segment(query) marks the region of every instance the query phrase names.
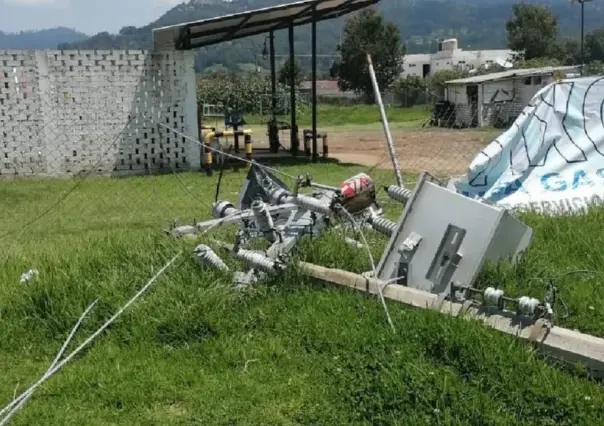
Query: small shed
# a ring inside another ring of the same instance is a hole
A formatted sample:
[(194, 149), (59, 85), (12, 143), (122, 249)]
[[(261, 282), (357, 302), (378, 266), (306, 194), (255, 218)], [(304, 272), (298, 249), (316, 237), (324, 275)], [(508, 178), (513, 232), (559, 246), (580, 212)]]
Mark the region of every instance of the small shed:
[(576, 76), (580, 66), (560, 66), (558, 67), (548, 67), (510, 70), (448, 81), (445, 84), (445, 100), (452, 105), (451, 109), (455, 116), (453, 122), (456, 127), (475, 127), (492, 126), (501, 127), (509, 125), (520, 113), (538, 91), (555, 80)]

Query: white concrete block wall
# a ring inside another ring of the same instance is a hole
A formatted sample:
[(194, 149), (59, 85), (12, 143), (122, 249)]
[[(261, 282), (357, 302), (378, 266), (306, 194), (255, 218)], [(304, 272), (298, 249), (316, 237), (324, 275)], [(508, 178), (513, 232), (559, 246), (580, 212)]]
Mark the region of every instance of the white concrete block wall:
[(161, 169), (199, 169), (201, 150), (199, 144), (186, 140), (182, 134), (196, 138), (197, 121), (194, 65), (192, 52), (170, 52), (154, 53), (139, 50), (121, 51), (46, 51), (42, 52), (0, 51), (0, 176), (35, 175), (57, 176), (91, 172), (98, 174), (132, 174)]

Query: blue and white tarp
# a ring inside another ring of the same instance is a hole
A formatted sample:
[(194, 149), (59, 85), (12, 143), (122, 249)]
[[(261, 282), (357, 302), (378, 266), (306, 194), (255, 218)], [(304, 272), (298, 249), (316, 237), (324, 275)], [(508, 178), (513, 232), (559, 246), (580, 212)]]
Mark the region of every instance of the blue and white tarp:
[(452, 181), (457, 191), (488, 203), (514, 210), (533, 210), (545, 213), (562, 213), (582, 210), (592, 205), (598, 205), (604, 203), (604, 77), (587, 77), (564, 80), (550, 84), (539, 91), (509, 129), (483, 149), (470, 165), (467, 175)]

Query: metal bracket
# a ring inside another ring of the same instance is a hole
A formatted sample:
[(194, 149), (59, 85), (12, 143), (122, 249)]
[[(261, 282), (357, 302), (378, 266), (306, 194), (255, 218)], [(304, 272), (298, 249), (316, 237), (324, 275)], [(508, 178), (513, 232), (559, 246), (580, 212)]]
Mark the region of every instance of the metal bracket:
[(459, 253), (459, 249), (466, 234), (466, 230), (453, 225), (449, 223), (430, 266), (426, 275), (426, 279), (430, 281), (434, 284), (433, 292), (440, 293), (450, 283), (451, 279), (463, 256)]
[(422, 236), (412, 231), (411, 233), (398, 248), (398, 252), (400, 255), (398, 262), (397, 277), (399, 278), (396, 283), (406, 286), (408, 285), (408, 280), (412, 260), (422, 240)]

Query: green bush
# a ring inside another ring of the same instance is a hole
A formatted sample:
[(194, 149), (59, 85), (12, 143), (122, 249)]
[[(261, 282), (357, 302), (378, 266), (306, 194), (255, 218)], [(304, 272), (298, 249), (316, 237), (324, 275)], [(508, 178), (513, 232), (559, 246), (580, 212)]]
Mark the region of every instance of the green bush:
[[(271, 83), (269, 78), (263, 75), (256, 73), (243, 73), (231, 75), (217, 75), (200, 79), (197, 85), (197, 99), (199, 104), (221, 104), (228, 107), (233, 108), (243, 113), (258, 113), (266, 111), (270, 108), (271, 100)], [(277, 84), (278, 113), (286, 113), (289, 109), (289, 89), (281, 84)]]

